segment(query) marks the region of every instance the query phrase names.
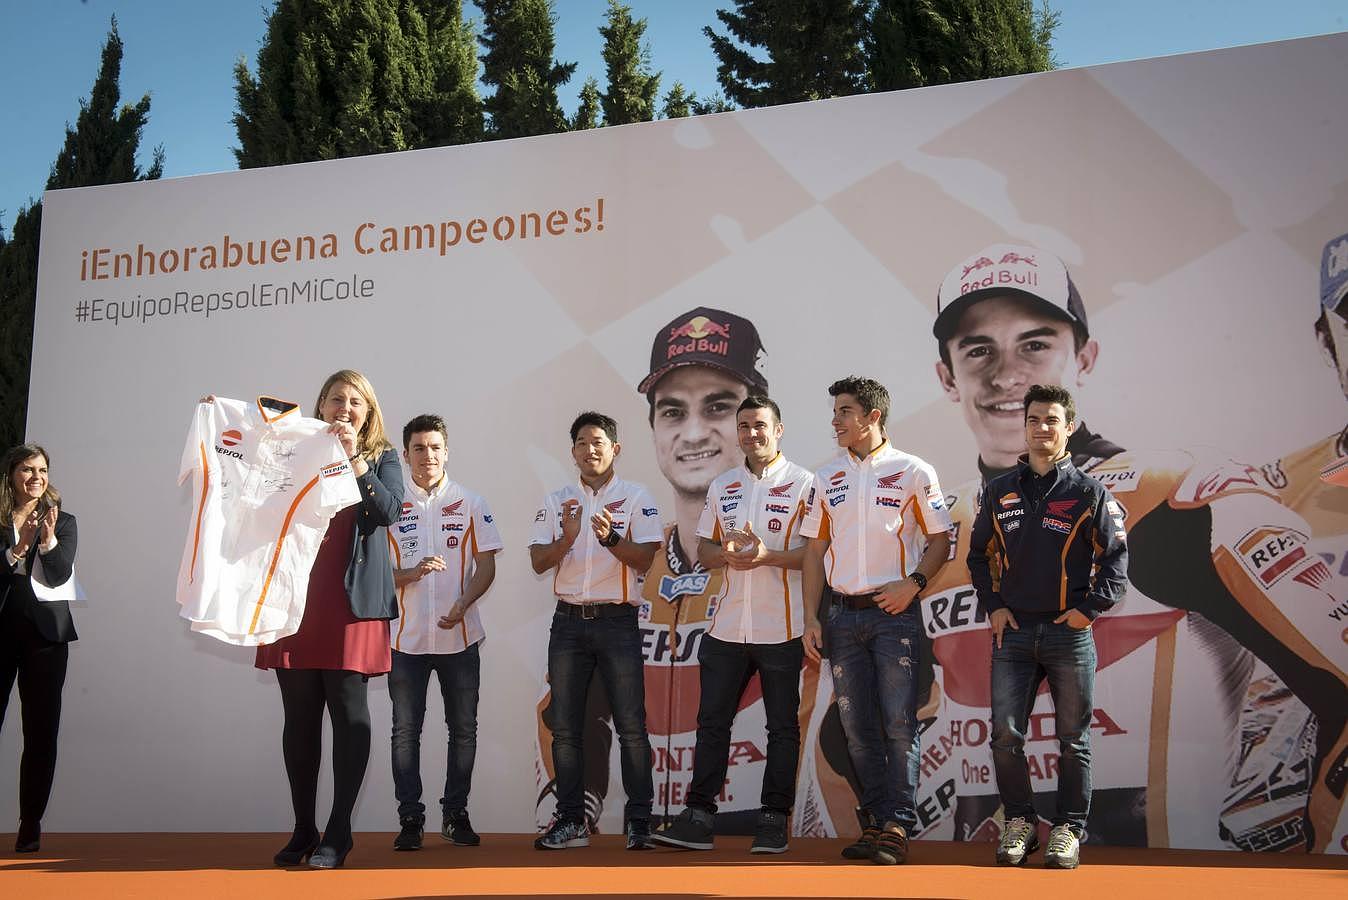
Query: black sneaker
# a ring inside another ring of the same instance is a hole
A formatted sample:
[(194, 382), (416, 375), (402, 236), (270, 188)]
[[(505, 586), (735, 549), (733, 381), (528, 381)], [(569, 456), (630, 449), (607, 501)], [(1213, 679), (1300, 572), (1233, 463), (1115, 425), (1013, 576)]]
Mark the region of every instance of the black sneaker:
[(589, 831), (584, 822), (580, 821), (561, 819), (556, 819), (545, 832), (536, 839), (534, 843), (535, 848), (541, 850), (558, 850), (589, 846)]
[(758, 815), (754, 836), (750, 849), (752, 854), (784, 853), (788, 848), (787, 830), (788, 818), (786, 814), (776, 810), (762, 809)]
[(874, 851), (872, 857), (872, 862), (881, 865), (891, 865), (902, 864), (906, 862), (908, 853), (908, 839), (905, 829), (895, 821), (887, 821), (877, 837)]
[(466, 808), (448, 811), (443, 820), (441, 837), (457, 846), (478, 846), (481, 842), (480, 836), (473, 830)]
[(654, 849), (650, 827), (649, 819), (643, 818), (636, 818), (629, 821), (626, 828), (626, 850), (647, 850)]
[(657, 829), (651, 837), (654, 842), (668, 846), (697, 850), (713, 850), (713, 814), (705, 810), (686, 807), (673, 821)]
[(424, 819), (417, 816), (405, 816), (400, 819), (401, 830), (393, 842), (393, 849), (397, 851), (412, 851), (421, 849), (423, 844), (423, 833)]
[(843, 848), (841, 855), (847, 860), (873, 859), (877, 841), (880, 831), (879, 826), (872, 815), (857, 807), (855, 811), (862, 830), (859, 838), (851, 844)]

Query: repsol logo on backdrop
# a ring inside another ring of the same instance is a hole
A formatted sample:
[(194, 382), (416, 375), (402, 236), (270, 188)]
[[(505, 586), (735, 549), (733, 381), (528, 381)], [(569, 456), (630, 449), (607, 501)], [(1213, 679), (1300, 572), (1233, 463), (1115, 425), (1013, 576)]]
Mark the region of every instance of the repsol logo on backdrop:
[(668, 663), (672, 661), (677, 664), (695, 663), (697, 658), (697, 650), (706, 628), (696, 628), (678, 636), (676, 644), (671, 643), (669, 627), (654, 625), (642, 625), (639, 629), (641, 636), (643, 657), (647, 663)]

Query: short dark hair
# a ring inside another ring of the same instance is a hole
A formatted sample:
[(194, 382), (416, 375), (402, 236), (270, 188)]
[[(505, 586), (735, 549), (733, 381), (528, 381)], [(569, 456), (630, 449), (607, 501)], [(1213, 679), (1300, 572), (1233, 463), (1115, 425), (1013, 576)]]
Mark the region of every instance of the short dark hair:
[(864, 414), (868, 415), (871, 411), (879, 409), (880, 413), (879, 424), (883, 427), (886, 423), (890, 405), (890, 397), (886, 387), (873, 379), (855, 376), (849, 376), (833, 383), (828, 390), (830, 396), (835, 398), (842, 394), (848, 394), (856, 397), (862, 408)]
[(410, 446), (410, 439), (415, 434), (435, 431), (440, 433), (447, 446), (448, 442), (447, 427), (442, 417), (435, 414), (420, 414), (408, 421), (404, 427), (402, 432), (404, 451), (408, 450)]
[(1033, 384), (1027, 391), (1024, 398), (1025, 415), (1028, 419), (1028, 411), (1031, 403), (1038, 402), (1049, 404), (1056, 403), (1061, 404), (1066, 414), (1066, 419), (1069, 424), (1076, 420), (1076, 409), (1074, 400), (1070, 392), (1065, 388), (1059, 385), (1049, 385)]
[(765, 395), (751, 393), (742, 401), (737, 410), (737, 414), (746, 410), (757, 409), (767, 409), (772, 412), (775, 422), (781, 423), (782, 419), (780, 409), (777, 403)]
[(618, 426), (616, 421), (611, 417), (595, 411), (586, 411), (579, 414), (573, 422), (570, 429), (571, 443), (575, 443), (581, 429), (590, 426), (596, 427), (603, 431), (613, 443), (618, 443)]

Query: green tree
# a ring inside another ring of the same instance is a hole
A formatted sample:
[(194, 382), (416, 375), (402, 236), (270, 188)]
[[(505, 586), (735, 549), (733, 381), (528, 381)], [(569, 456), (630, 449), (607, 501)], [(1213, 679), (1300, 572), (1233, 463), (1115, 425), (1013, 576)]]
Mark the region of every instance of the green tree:
[[(151, 101), (147, 93), (134, 105), (120, 104), (120, 71), (124, 47), (114, 17), (102, 51), (100, 66), (89, 97), (80, 101), (80, 111), (74, 127), (67, 126), (64, 144), (55, 160), (45, 186), (48, 190), (157, 179), (163, 173), (163, 148), (155, 148), (150, 166), (143, 170), (136, 162), (143, 128), (148, 121)], [(18, 211), (9, 237), (0, 248), (0, 446), (8, 447), (23, 441), (29, 383), (42, 208), (40, 200)]]
[(1052, 38), (1060, 16), (1044, 2), (1037, 8), (1032, 0), (875, 0), (865, 41), (868, 81), (871, 90), (892, 90), (1049, 70), (1057, 65), (1052, 52)]
[(698, 98), (695, 94), (692, 96), (691, 109), (693, 115), (703, 115), (733, 111), (736, 107), (718, 92), (707, 98)]
[(665, 119), (683, 118), (692, 115), (692, 105), (696, 100), (696, 93), (687, 91), (682, 82), (675, 82), (663, 99), (661, 114)]
[(579, 102), (576, 112), (568, 124), (568, 130), (573, 131), (592, 129), (600, 126), (601, 98), (597, 80), (592, 76), (585, 81), (579, 94)]
[(482, 137), (482, 115), (475, 84), (474, 38), (470, 24), (463, 22), (461, 0), (278, 0), (269, 15), (254, 77), (243, 59), (235, 67), (237, 110), (234, 121), (240, 145), (234, 152), (241, 168), (281, 164), (471, 142)]
[(610, 0), (605, 25), (598, 30), (605, 41), (602, 54), (607, 70), (607, 88), (602, 97), (602, 103), (605, 125), (619, 125), (653, 120), (655, 116), (655, 102), (661, 74), (649, 72), (650, 48), (641, 44), (647, 25), (647, 19), (633, 20), (630, 7), (615, 0)]
[(477, 0), (483, 15), (483, 30), (478, 40), (485, 52), (481, 57), (483, 68), (482, 81), (496, 89), (483, 103), (489, 117), (488, 136), (492, 138), (509, 138), (561, 132), (567, 124), (558, 99), (558, 88), (569, 81), (577, 63), (560, 64), (553, 59), (555, 45), (553, 8), (550, 0)]
[(735, 108), (719, 92), (706, 99), (701, 98), (694, 92), (689, 92), (681, 82), (676, 82), (662, 100), (662, 117), (669, 119), (731, 111)]
[(859, 93), (865, 87), (865, 62), (861, 48), (869, 0), (735, 0), (735, 11), (719, 10), (715, 13), (729, 35), (719, 35), (709, 26), (703, 29), (719, 62), (717, 79), (729, 100), (742, 107), (758, 107)]

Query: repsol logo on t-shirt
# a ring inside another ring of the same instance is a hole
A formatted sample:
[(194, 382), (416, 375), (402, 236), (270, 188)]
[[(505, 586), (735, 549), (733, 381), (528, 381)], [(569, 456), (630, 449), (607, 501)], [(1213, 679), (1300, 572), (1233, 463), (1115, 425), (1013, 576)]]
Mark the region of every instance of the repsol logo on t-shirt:
[(237, 451), (226, 448), (216, 444), (214, 448), (217, 453), (238, 459), (243, 460), (243, 454)]

